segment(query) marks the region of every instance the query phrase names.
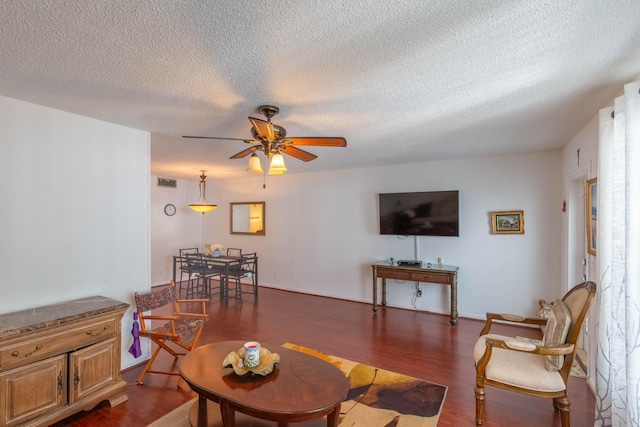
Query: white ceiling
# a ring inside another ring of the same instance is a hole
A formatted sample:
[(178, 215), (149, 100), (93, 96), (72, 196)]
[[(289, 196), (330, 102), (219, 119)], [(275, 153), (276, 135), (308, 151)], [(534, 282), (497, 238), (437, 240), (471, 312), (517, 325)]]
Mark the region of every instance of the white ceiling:
[(320, 157), (308, 164), (286, 156), (289, 173), (557, 149), (565, 145), (626, 82), (640, 75), (640, 10), (637, 0), (601, 1), (554, 0), (550, 1), (302, 0), (108, 0), (3, 0), (0, 4), (0, 95), (11, 97), (151, 132), (151, 170), (154, 175), (197, 180), (198, 169), (206, 169), (208, 177), (243, 175), (247, 160), (229, 160), (230, 156), (248, 147), (240, 141), (186, 140), (180, 135), (203, 135), (250, 139), (249, 115), (260, 117), (255, 110), (261, 104), (275, 104), (282, 110), (272, 121), (286, 128), (289, 136), (344, 136), (348, 147), (304, 147)]

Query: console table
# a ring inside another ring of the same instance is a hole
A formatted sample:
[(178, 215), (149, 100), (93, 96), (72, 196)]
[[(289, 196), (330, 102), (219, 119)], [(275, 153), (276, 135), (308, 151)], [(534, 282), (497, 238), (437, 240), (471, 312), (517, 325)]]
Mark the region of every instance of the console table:
[(94, 296), (0, 315), (0, 426), (48, 426), (77, 412), (91, 409), (105, 399), (113, 406), (127, 400), (126, 392), (127, 384), (122, 380), (120, 368), (121, 346), (121, 320), (129, 304), (99, 296)]
[(404, 265), (400, 266), (395, 263), (391, 265), (388, 260), (372, 264), (373, 274), (373, 310), (375, 313), (378, 309), (377, 298), (377, 286), (378, 278), (382, 278), (382, 298), (381, 305), (386, 307), (386, 279), (392, 279), (406, 281), (433, 283), (444, 284), (450, 286), (450, 322), (452, 326), (455, 326), (458, 314), (457, 309), (457, 273), (459, 269), (457, 266), (445, 265), (441, 268), (437, 267), (432, 267), (427, 263), (427, 267), (409, 266)]

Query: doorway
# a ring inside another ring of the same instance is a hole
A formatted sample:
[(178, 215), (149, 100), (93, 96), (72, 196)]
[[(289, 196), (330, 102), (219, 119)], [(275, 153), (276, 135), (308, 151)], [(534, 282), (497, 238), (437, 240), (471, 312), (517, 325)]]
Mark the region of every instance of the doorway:
[[(568, 241), (567, 248), (568, 252), (567, 291), (576, 284), (590, 279), (588, 261), (585, 218), (586, 200), (586, 180), (590, 178), (591, 161), (585, 163), (568, 175), (568, 199), (566, 203), (566, 207), (568, 230)], [(589, 316), (585, 321), (581, 335), (577, 343), (576, 357), (583, 370), (588, 373), (590, 344), (589, 335)]]

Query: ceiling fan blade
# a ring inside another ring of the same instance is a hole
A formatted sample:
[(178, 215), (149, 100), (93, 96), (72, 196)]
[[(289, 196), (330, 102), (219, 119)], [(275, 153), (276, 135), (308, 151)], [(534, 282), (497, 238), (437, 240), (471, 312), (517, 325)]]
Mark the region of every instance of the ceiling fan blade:
[(252, 141), (241, 138), (235, 138), (219, 137), (199, 136), (194, 136), (184, 135), (181, 137), (185, 138), (198, 139), (205, 139), (224, 140), (228, 140), (241, 141), (250, 142)]
[(230, 157), (230, 159), (235, 159), (242, 158), (259, 149), (261, 147), (256, 145), (256, 146), (251, 147), (241, 151)]
[(308, 152), (289, 145), (290, 146), (281, 146), (279, 150), (281, 152), (292, 156), (306, 162), (313, 160), (317, 158), (317, 156), (313, 154)]
[(258, 135), (258, 136), (267, 138), (270, 142), (275, 139), (275, 135), (272, 123), (260, 119), (249, 117), (249, 121), (250, 120)]
[(346, 147), (347, 143), (345, 138), (339, 137), (287, 137), (283, 142), (291, 141), (291, 145), (314, 146), (325, 146)]

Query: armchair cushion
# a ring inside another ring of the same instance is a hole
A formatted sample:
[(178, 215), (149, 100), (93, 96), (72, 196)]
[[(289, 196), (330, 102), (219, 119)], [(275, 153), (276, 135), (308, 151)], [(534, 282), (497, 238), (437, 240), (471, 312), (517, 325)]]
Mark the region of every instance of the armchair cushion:
[[(551, 308), (548, 319), (543, 339), (543, 346), (548, 347), (553, 347), (565, 344), (571, 323), (571, 314), (565, 303), (559, 299), (556, 299)], [(564, 361), (564, 356), (545, 355), (545, 366), (548, 371), (557, 371), (561, 368)]]
[[(500, 348), (493, 348), (491, 357), (486, 368), (486, 379), (514, 386), (545, 392), (555, 392), (567, 389), (559, 371), (547, 371), (545, 364), (545, 356)], [(483, 355), (486, 349), (485, 338), (501, 339), (508, 341), (513, 338), (494, 334), (488, 334), (480, 337), (475, 344), (473, 353), (476, 364)]]

